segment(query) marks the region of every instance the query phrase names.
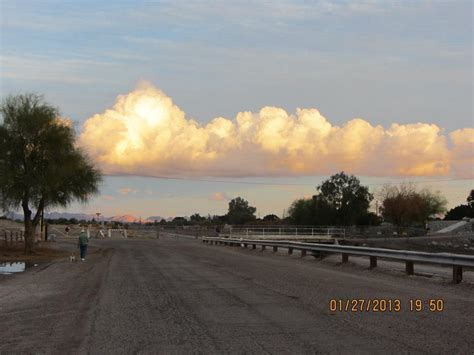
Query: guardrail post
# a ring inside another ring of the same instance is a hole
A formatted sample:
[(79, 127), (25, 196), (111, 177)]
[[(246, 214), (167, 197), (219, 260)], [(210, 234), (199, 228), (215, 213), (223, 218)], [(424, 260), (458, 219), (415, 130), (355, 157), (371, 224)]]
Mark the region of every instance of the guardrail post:
[(244, 247), (247, 248), (248, 246), (248, 244), (247, 243), (243, 243)]
[(279, 235), (281, 235), (281, 228), (279, 228)]
[(288, 253), (289, 255), (293, 254), (293, 248), (289, 247), (291, 248), (288, 248)]
[(347, 254), (343, 253), (342, 256), (342, 263), (347, 263), (349, 259), (349, 254)]
[(278, 251), (278, 247), (277, 246), (273, 246), (273, 252), (277, 252)]
[(252, 249), (256, 249), (256, 244), (252, 244)]
[(462, 280), (462, 272), (463, 274), (462, 266), (453, 266), (453, 283), (460, 283)]
[(305, 257), (307, 253), (307, 251), (303, 249), (301, 251), (301, 257)]
[(295, 228), (295, 233), (296, 237), (298, 234), (297, 231), (298, 233), (298, 229), (296, 228)]
[(266, 247), (267, 246), (263, 245), (262, 244), (261, 249), (262, 252), (265, 251)]
[(377, 257), (373, 256), (370, 256), (370, 267), (371, 269), (376, 267), (377, 265)]
[(406, 261), (406, 268), (405, 268), (407, 276), (408, 275), (413, 275), (414, 273), (414, 265), (413, 261)]

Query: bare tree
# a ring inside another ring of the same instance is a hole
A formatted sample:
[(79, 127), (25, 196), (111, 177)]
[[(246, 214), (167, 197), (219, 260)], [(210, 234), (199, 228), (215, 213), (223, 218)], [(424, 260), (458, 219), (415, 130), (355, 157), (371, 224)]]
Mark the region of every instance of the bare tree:
[(420, 225), (425, 223), (428, 218), (437, 214), (445, 212), (447, 202), (445, 198), (441, 195), (439, 191), (433, 192), (426, 188), (418, 191), (414, 185), (410, 184), (402, 184), (398, 186), (388, 185), (384, 186), (378, 194), (382, 201), (382, 214), (385, 220), (392, 222), (399, 226), (406, 226), (414, 224)]

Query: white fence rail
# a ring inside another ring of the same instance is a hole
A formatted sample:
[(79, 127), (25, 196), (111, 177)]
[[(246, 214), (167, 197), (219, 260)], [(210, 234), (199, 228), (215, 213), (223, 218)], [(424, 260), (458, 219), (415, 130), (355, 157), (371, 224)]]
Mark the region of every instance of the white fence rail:
[(255, 236), (303, 236), (303, 237), (310, 236), (324, 236), (341, 238), (345, 237), (345, 228), (316, 228), (304, 227), (300, 228), (296, 227), (259, 227), (253, 227), (251, 228), (233, 228), (223, 232), (223, 234), (227, 234), (231, 237), (237, 237), (244, 236), (248, 237)]

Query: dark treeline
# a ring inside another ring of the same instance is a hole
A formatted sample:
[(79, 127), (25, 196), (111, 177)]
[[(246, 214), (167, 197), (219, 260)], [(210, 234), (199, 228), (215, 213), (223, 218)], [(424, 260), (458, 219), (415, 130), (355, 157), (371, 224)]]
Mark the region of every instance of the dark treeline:
[[(202, 216), (196, 213), (188, 217), (179, 216), (169, 220), (162, 219), (140, 223), (126, 223), (115, 221), (106, 222), (108, 226), (117, 227), (127, 227), (136, 225), (157, 226), (186, 226), (197, 225), (210, 227), (227, 224), (236, 225), (335, 225), (343, 226), (356, 225), (379, 225), (383, 222), (388, 222), (398, 226), (406, 226), (425, 227), (426, 220), (439, 219), (439, 215), (445, 212), (446, 200), (439, 192), (433, 192), (427, 189), (417, 190), (413, 185), (405, 184), (398, 186), (385, 185), (378, 194), (380, 205), (376, 214), (369, 209), (374, 197), (369, 191), (368, 187), (362, 185), (357, 177), (341, 172), (332, 176), (316, 187), (316, 193), (310, 198), (303, 198), (295, 200), (288, 209), (288, 215), (281, 218), (274, 214), (266, 215), (262, 218), (256, 218), (256, 208), (250, 205), (248, 201), (240, 197), (236, 197), (229, 202), (227, 214), (221, 215), (212, 215)], [(474, 189), (467, 198), (467, 203), (454, 207), (445, 214), (444, 220), (459, 220), (463, 218), (474, 218)], [(94, 219), (88, 221), (84, 220), (60, 218), (45, 220), (50, 224), (100, 224)]]
[[(380, 206), (375, 214), (369, 210), (374, 197), (367, 186), (362, 185), (357, 177), (340, 172), (330, 177), (316, 187), (316, 193), (309, 199), (304, 198), (295, 200), (288, 209), (288, 215), (281, 218), (274, 214), (269, 214), (260, 219), (255, 216), (256, 208), (249, 205), (248, 201), (238, 197), (230, 201), (227, 214), (202, 216), (196, 213), (189, 218), (177, 217), (170, 221), (161, 220), (150, 224), (183, 226), (188, 225), (195, 225), (210, 226), (227, 224), (238, 225), (290, 225), (379, 225), (383, 222), (389, 222), (398, 226), (412, 226), (425, 227), (426, 220), (433, 219), (439, 219), (440, 215), (446, 211), (446, 199), (438, 192), (433, 192), (427, 189), (417, 190), (414, 186), (407, 184), (396, 186), (387, 185), (379, 193)], [(461, 205), (449, 211), (446, 215), (447, 220), (455, 215), (456, 219), (472, 216), (474, 191), (473, 190), (468, 198), (468, 205)]]

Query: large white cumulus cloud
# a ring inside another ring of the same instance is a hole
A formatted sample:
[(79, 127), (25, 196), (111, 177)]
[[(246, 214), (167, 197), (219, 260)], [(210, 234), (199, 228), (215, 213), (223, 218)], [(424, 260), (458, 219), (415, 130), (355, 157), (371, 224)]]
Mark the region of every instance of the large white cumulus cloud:
[(451, 132), (448, 138), (437, 125), (420, 123), (403, 125), (395, 123), (386, 129), (379, 125), (375, 126), (360, 118), (352, 119), (340, 127), (333, 125), (315, 109), (297, 109), (296, 114), (288, 114), (285, 110), (275, 107), (264, 107), (258, 113), (240, 112), (234, 120), (218, 117), (204, 125), (186, 117), (184, 112), (172, 102), (171, 98), (150, 84), (142, 83), (128, 95), (119, 95), (113, 108), (93, 116), (86, 121), (78, 142), (108, 174), (129, 174), (153, 176), (279, 176), (321, 174), (329, 174), (340, 170), (371, 176), (447, 176), (474, 177), (474, 128), (466, 128)]

